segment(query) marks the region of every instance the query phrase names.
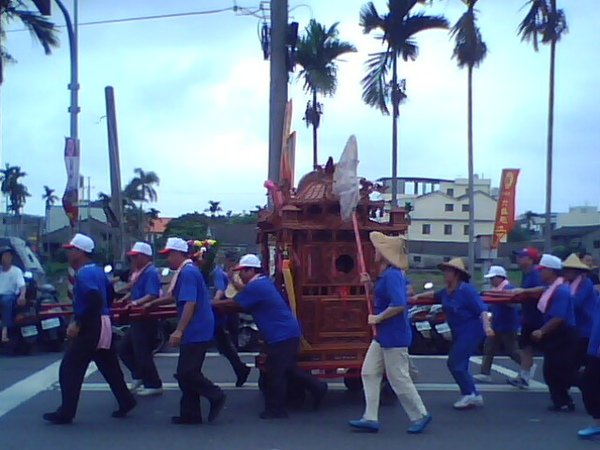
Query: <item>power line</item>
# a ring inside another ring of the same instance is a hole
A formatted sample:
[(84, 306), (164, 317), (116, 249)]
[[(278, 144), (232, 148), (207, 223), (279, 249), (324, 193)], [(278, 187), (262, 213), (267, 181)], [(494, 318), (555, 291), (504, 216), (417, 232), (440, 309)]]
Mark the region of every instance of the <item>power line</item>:
[[(93, 26), (111, 24), (127, 23), (132, 22), (153, 20), (166, 19), (194, 16), (209, 15), (217, 14), (232, 11), (242, 16), (247, 16), (262, 17), (258, 15), (262, 10), (262, 8), (252, 9), (235, 5), (230, 7), (210, 10), (185, 12), (146, 16), (141, 16), (122, 18), (110, 19), (78, 23), (80, 27), (85, 26)], [(8, 32), (19, 32), (28, 31), (28, 29), (22, 28), (23, 29), (5, 30)], [(64, 25), (55, 25), (56, 28), (64, 28)]]

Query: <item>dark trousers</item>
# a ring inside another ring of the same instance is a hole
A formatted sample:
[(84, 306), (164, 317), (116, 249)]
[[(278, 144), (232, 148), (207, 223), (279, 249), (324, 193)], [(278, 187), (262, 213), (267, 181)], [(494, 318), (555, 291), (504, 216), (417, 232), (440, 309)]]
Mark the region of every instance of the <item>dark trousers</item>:
[(90, 323), (82, 326), (79, 335), (69, 343), (62, 360), (59, 371), (59, 381), (61, 389), (62, 403), (58, 411), (64, 418), (71, 419), (75, 417), (81, 390), (87, 368), (92, 360), (97, 365), (98, 369), (109, 385), (112, 392), (118, 402), (120, 408), (125, 409), (135, 402), (133, 395), (129, 392), (122, 373), (114, 345), (108, 350), (97, 350), (97, 345), (100, 333), (100, 317)]
[(238, 345), (239, 328), (240, 324), (239, 314), (235, 313), (233, 314), (228, 314), (225, 319), (225, 329), (229, 332), (229, 337), (234, 346), (235, 349), (237, 349)]
[(307, 373), (298, 369), (296, 362), (298, 353), (299, 341), (298, 337), (284, 341), (267, 345), (266, 350), (265, 398), (265, 412), (275, 414), (283, 414), (286, 410), (286, 403), (287, 385), (288, 381), (295, 383), (311, 392), (314, 395), (318, 395), (322, 392), (324, 383), (318, 380)]
[(501, 348), (503, 348), (504, 352), (516, 363), (520, 365), (520, 357), (517, 332), (509, 332), (505, 333), (497, 333), (492, 337), (487, 337), (484, 344), (483, 359), (481, 370), (481, 374), (490, 375), (494, 356), (496, 356)]
[(215, 341), (218, 351), (228, 360), (236, 375), (242, 374), (246, 366), (240, 358), (236, 347), (232, 341), (232, 337), (224, 327), (220, 326), (215, 331)]
[(542, 342), (542, 346), (544, 353), (544, 364), (543, 373), (545, 382), (549, 389), (552, 401), (555, 407), (559, 407), (572, 404), (573, 400), (569, 394), (569, 390), (573, 382), (573, 376), (577, 362), (576, 360), (577, 356), (574, 350), (577, 343), (577, 338), (574, 330), (563, 327), (544, 338)]
[(210, 343), (190, 343), (181, 345), (177, 368), (177, 373), (174, 375), (178, 382), (182, 395), (180, 403), (180, 416), (191, 419), (201, 419), (201, 413), (200, 396), (205, 397), (212, 403), (219, 400), (224, 394), (221, 389), (204, 376), (202, 372), (202, 368), (206, 353), (210, 346)]
[(142, 320), (133, 322), (130, 327), (119, 346), (119, 355), (125, 366), (129, 369), (134, 380), (142, 380), (145, 388), (160, 388), (162, 383), (155, 364), (153, 356), (153, 349), (158, 329), (158, 320)]
[(586, 365), (581, 384), (583, 399), (586, 410), (590, 416), (597, 420), (600, 420), (600, 358), (588, 356)]

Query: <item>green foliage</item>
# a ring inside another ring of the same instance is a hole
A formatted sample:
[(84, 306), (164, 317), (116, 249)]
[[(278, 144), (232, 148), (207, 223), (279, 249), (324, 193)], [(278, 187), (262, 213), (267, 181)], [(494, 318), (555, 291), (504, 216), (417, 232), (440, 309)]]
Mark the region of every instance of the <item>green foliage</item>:
[(536, 52), (539, 50), (539, 43), (546, 44), (559, 41), (564, 33), (568, 32), (568, 27), (565, 12), (561, 9), (557, 9), (556, 4), (557, 0), (529, 0), (526, 4), (530, 6), (526, 15), (519, 26), (518, 32), (523, 41), (531, 42)]
[(45, 206), (47, 210), (48, 209), (56, 203), (59, 199), (59, 197), (55, 194), (56, 190), (52, 189), (45, 185), (44, 188), (44, 193), (42, 197), (42, 198), (45, 202)]
[(485, 58), (487, 54), (487, 46), (482, 38), (480, 30), (477, 26), (477, 21), (474, 6), (477, 0), (471, 0), (466, 11), (457, 22), (451, 30), (451, 35), (455, 40), (455, 45), (453, 57), (457, 59), (459, 67), (478, 67)]
[(171, 221), (166, 228), (164, 240), (168, 237), (179, 237), (185, 240), (198, 239), (203, 239), (206, 235), (210, 219), (206, 215), (195, 212), (183, 215)]
[(9, 198), (9, 202), (8, 209), (18, 216), (26, 203), (27, 197), (30, 197), (27, 187), (21, 182), (21, 178), (25, 177), (27, 174), (21, 171), (20, 166), (11, 166), (7, 163), (4, 169), (0, 170), (0, 179), (1, 183), (0, 187), (0, 191)]

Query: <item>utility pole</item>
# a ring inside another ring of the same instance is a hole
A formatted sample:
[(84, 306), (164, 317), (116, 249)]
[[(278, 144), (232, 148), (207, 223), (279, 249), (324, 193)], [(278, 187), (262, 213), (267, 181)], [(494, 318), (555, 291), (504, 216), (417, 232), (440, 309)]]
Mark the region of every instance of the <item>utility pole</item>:
[(288, 95), (287, 39), (288, 25), (288, 0), (271, 0), (271, 40), (270, 63), (270, 96), (269, 119), (269, 158), (268, 179), (275, 182), (279, 182), (280, 176), (280, 168), (283, 137), (284, 118)]
[(111, 207), (118, 221), (118, 230), (113, 237), (113, 257), (117, 260), (122, 260), (124, 257), (124, 233), (124, 224), (122, 194), (120, 168), (116, 111), (114, 93), (113, 87), (109, 86), (105, 88), (107, 125), (111, 187)]

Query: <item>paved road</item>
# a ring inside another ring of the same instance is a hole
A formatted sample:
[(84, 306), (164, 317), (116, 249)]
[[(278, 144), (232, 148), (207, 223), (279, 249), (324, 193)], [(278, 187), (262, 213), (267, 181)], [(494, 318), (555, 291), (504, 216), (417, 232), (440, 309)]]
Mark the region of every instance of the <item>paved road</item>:
[[(214, 354), (207, 359), (206, 375), (223, 386), (228, 392), (228, 403), (221, 417), (215, 424), (196, 427), (177, 427), (169, 424), (169, 417), (177, 413), (179, 396), (172, 374), (176, 364), (176, 353), (158, 355), (157, 363), (166, 388), (165, 394), (158, 398), (142, 398), (132, 416), (124, 420), (115, 420), (108, 416), (115, 407), (114, 400), (101, 376), (92, 367), (86, 380), (76, 424), (57, 428), (41, 421), (42, 413), (53, 410), (59, 401), (59, 392), (56, 385), (59, 355), (43, 354), (19, 358), (0, 357), (0, 450), (59, 449), (122, 449), (143, 448), (147, 450), (197, 448), (205, 450), (274, 450), (339, 449), (350, 450), (406, 448), (431, 450), (458, 449), (512, 450), (531, 449), (557, 450), (598, 448), (598, 443), (577, 441), (576, 430), (589, 422), (577, 393), (578, 411), (572, 414), (547, 413), (548, 397), (544, 385), (538, 381), (529, 392), (515, 391), (503, 381), (515, 367), (508, 359), (498, 359), (494, 373), (495, 384), (482, 386), (486, 407), (459, 413), (450, 407), (459, 395), (447, 372), (444, 359), (439, 357), (416, 357), (415, 362), (420, 371), (418, 387), (435, 420), (424, 435), (411, 436), (404, 433), (408, 421), (400, 405), (383, 406), (381, 412), (382, 431), (377, 435), (364, 435), (351, 432), (346, 426), (347, 419), (359, 418), (363, 407), (362, 394), (347, 393), (339, 381), (331, 382), (331, 391), (322, 411), (317, 413), (307, 410), (292, 411), (291, 418), (285, 421), (265, 422), (257, 418), (262, 405), (254, 374), (245, 388), (233, 388), (234, 375), (224, 359)], [(473, 358), (473, 369), (477, 371), (479, 359)], [(250, 363), (252, 356), (243, 357)]]

